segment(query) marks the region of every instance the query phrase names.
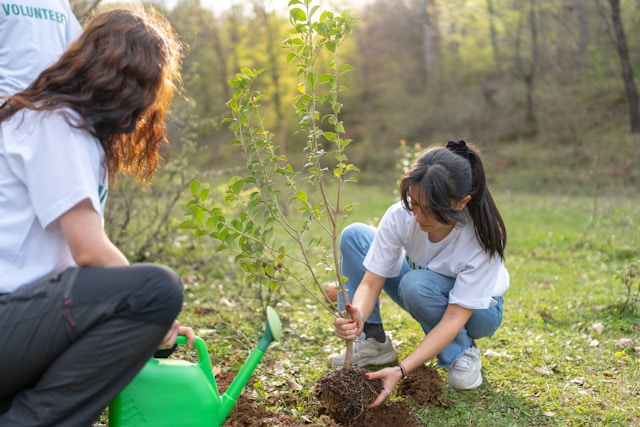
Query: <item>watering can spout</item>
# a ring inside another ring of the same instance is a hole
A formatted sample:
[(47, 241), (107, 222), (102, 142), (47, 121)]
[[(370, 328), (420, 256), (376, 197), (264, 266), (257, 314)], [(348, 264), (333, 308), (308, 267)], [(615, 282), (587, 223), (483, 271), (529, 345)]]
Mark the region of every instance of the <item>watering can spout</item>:
[[(237, 399), (271, 342), (280, 338), (281, 332), (281, 325), (279, 317), (272, 308), (268, 306), (265, 332), (257, 347), (251, 354), (224, 394), (220, 395), (214, 377), (206, 343), (200, 337), (196, 337), (194, 344), (199, 361), (195, 363), (177, 359), (160, 359), (152, 358), (132, 381), (109, 405), (109, 426), (114, 427), (218, 427), (222, 425), (236, 403)], [(186, 345), (186, 337), (180, 335), (175, 343), (182, 345)]]
[(257, 347), (251, 354), (226, 391), (221, 397), (221, 419), (224, 420), (231, 411), (244, 387), (266, 351), (268, 347), (272, 342), (280, 339), (281, 333), (281, 322), (275, 310), (271, 307), (267, 307), (267, 321), (265, 331)]

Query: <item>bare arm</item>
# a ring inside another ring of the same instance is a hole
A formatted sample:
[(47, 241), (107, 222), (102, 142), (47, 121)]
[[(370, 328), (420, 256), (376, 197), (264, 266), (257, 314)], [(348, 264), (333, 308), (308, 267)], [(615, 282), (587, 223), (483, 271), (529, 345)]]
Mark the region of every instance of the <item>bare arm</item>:
[[(124, 255), (109, 239), (104, 231), (100, 216), (93, 208), (89, 200), (85, 199), (76, 205), (60, 217), (60, 223), (65, 238), (70, 248), (73, 258), (80, 267), (102, 266), (106, 267), (115, 266), (128, 266), (129, 262)], [(195, 338), (195, 334), (192, 328), (180, 325), (179, 321), (175, 320), (162, 341), (160, 348), (168, 348), (172, 346), (178, 335), (185, 335), (189, 346), (191, 346)]]
[[(465, 308), (455, 304), (449, 304), (441, 320), (424, 338), (421, 342), (408, 357), (403, 360), (402, 363), (407, 372), (412, 371), (442, 351), (446, 346), (450, 344), (458, 333), (467, 322), (474, 310)], [(367, 374), (368, 379), (381, 378), (383, 381), (383, 390), (377, 398), (369, 407), (373, 407), (382, 403), (390, 394), (402, 376), (401, 370), (397, 367), (383, 369), (379, 371)]]
[(460, 330), (464, 327), (474, 310), (465, 308), (455, 304), (449, 304), (441, 320), (425, 337), (418, 346), (402, 363), (408, 372), (412, 371), (439, 353), (452, 342)]
[(61, 228), (66, 241), (70, 248), (73, 258), (80, 267), (103, 266), (125, 266), (130, 264), (124, 255), (109, 239), (104, 230), (100, 216), (93, 208), (90, 200), (84, 199), (60, 217)]

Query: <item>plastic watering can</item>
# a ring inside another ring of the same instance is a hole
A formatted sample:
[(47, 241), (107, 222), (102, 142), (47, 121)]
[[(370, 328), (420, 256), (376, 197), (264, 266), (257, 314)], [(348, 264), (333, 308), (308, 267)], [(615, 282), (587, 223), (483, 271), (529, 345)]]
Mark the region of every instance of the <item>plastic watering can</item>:
[[(139, 373), (125, 389), (116, 397), (109, 407), (109, 427), (205, 427), (222, 425), (235, 404), (240, 394), (271, 342), (279, 340), (281, 333), (281, 323), (276, 311), (268, 306), (266, 312), (267, 319), (266, 330), (256, 349), (255, 348), (224, 394), (220, 395), (214, 378), (206, 344), (201, 338), (197, 337), (194, 343), (199, 359), (198, 363), (174, 359), (150, 359)], [(186, 345), (186, 337), (180, 336), (175, 343), (181, 345)]]

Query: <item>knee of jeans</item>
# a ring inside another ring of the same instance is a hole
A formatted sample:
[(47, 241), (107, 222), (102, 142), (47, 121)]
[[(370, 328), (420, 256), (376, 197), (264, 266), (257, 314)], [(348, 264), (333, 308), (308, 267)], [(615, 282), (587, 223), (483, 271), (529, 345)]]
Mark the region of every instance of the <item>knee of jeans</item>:
[(417, 304), (421, 306), (424, 304), (425, 299), (436, 301), (440, 301), (447, 298), (441, 294), (439, 289), (431, 285), (431, 283), (421, 274), (422, 270), (413, 270), (403, 275), (400, 281), (398, 289), (398, 294), (406, 306)]
[(175, 302), (177, 306), (181, 307), (184, 299), (184, 287), (178, 274), (173, 270), (164, 266), (158, 266), (158, 282), (160, 285), (162, 294), (167, 300)]
[(176, 272), (169, 268), (161, 265), (149, 265), (148, 279), (145, 283), (145, 287), (144, 292), (147, 299), (147, 310), (151, 318), (147, 320), (162, 324), (171, 323), (177, 316), (181, 310), (184, 298), (183, 285), (179, 276)]
[(502, 315), (498, 315), (492, 318), (486, 318), (476, 322), (473, 316), (465, 326), (467, 333), (472, 339), (478, 339), (493, 336), (502, 323)]
[(345, 227), (342, 232), (340, 238), (340, 247), (341, 251), (353, 245), (353, 243), (358, 235), (362, 232), (362, 227), (366, 227), (366, 225), (361, 223), (354, 223)]

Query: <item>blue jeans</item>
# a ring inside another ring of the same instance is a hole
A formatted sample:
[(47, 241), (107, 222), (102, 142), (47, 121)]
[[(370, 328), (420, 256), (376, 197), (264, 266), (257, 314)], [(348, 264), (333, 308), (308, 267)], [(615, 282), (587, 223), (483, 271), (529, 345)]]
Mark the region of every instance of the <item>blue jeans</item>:
[[(398, 276), (386, 279), (384, 290), (392, 300), (409, 313), (421, 326), (425, 334), (429, 333), (440, 321), (449, 304), (448, 295), (455, 282), (455, 278), (447, 277), (429, 270), (411, 270), (405, 260)], [(438, 365), (444, 368), (449, 368), (456, 358), (473, 344), (473, 340), (492, 335), (502, 322), (502, 313), (503, 297), (494, 297), (496, 304), (486, 309), (475, 310), (465, 325), (450, 344), (437, 355)], [(361, 223), (348, 225), (342, 232), (340, 246), (342, 259), (341, 274), (347, 278), (346, 285), (350, 302), (366, 271), (363, 262), (375, 235), (375, 229)], [(382, 324), (379, 302), (378, 300), (373, 311), (367, 320), (367, 323)], [(344, 311), (344, 299), (339, 292), (339, 309)]]

